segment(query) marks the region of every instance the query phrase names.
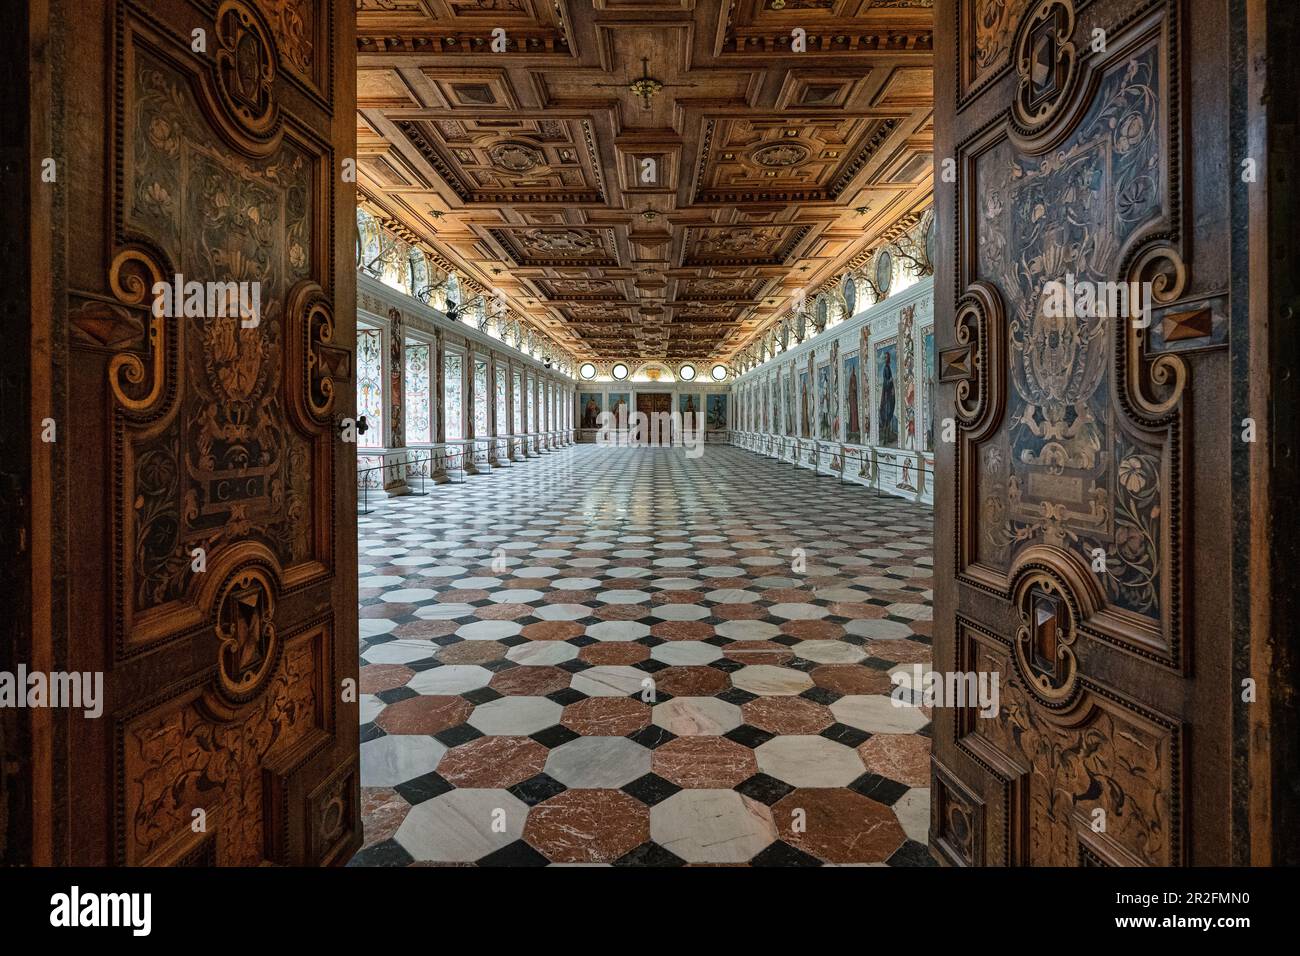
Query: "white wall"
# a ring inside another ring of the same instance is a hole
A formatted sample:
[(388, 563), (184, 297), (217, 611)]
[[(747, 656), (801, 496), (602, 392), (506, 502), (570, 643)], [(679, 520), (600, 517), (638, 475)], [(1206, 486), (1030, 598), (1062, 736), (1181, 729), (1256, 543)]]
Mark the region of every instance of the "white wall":
[[(733, 443), (807, 467), (841, 473), (845, 478), (914, 500), (933, 503), (933, 442), (939, 438), (936, 426), (927, 449), (927, 407), (934, 403), (927, 393), (935, 374), (924, 353), (925, 336), (933, 334), (933, 277), (929, 277), (770, 359), (739, 377), (733, 385), (737, 415)], [(878, 411), (882, 384), (878, 356), (893, 344), (892, 366), (898, 437), (883, 435)], [(860, 437), (850, 442), (848, 423), (849, 365), (846, 360), (858, 356)], [(811, 438), (803, 436), (799, 400), (800, 373), (807, 373), (811, 356), (813, 372), (809, 390)], [(818, 412), (825, 398), (834, 423), (828, 434), (821, 432)], [(779, 375), (782, 402), (779, 426), (771, 397)], [(787, 412), (793, 404), (796, 421), (792, 423)]]

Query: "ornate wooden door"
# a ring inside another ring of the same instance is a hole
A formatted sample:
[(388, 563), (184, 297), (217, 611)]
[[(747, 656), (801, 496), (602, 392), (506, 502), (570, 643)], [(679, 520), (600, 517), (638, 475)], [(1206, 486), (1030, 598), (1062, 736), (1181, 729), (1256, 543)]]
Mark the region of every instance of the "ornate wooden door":
[[(78, 5), (76, 24), (53, 25), (67, 70), (54, 86), (64, 109), (59, 169), (68, 200), (55, 220), (56, 241), (66, 245), (65, 332), (59, 432), (62, 477), (54, 492), (55, 529), (66, 545), (55, 563), (53, 653), (65, 670), (104, 672), (106, 706), (100, 720), (61, 712), (53, 728), (51, 807), (53, 861), (80, 864), (321, 864), (345, 862), (359, 843), (356, 698), (347, 685), (357, 672), (354, 446), (341, 439), (340, 420), (354, 414), (355, 192), (346, 175), (355, 140), (354, 5), (345, 0), (103, 0)], [(207, 307), (155, 309), (157, 283), (260, 283), (260, 309), (223, 317)]]
[(637, 392), (635, 398), (637, 411), (649, 416), (659, 414), (666, 415), (672, 412), (672, 397), (671, 393), (647, 392)]
[[(937, 215), (946, 225), (935, 288), (940, 399), (935, 416), (955, 418), (955, 441), (940, 446), (936, 500), (936, 670), (996, 673), (1001, 700), (995, 717), (981, 717), (974, 706), (940, 710), (935, 723), (931, 843), (938, 857), (953, 864), (1162, 865), (1230, 861), (1234, 682), (1231, 678), (1230, 467), (1235, 433), (1228, 420), (1229, 206), (1235, 162), (1229, 151), (1227, 5), (1220, 0), (945, 0), (937, 5)], [(1048, 300), (1056, 282), (1108, 291), (1101, 283), (1136, 283), (1151, 296), (1149, 317), (1075, 309), (1075, 317), (1057, 317)]]

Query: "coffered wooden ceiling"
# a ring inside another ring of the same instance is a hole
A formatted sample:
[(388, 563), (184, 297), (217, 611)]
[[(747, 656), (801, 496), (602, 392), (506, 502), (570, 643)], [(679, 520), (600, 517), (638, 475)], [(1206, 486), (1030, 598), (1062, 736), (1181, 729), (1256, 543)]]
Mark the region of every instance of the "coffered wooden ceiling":
[[(359, 184), (370, 199), (485, 286), (502, 289), (517, 312), (530, 316), (579, 358), (726, 359), (770, 318), (789, 309), (799, 288), (810, 297), (897, 220), (925, 204), (932, 187), (932, 0), (358, 0)], [(662, 88), (640, 97), (627, 86), (645, 74)], [(791, 52), (795, 28), (806, 31), (806, 52)], [(492, 52), (493, 30), (505, 30), (505, 51)]]

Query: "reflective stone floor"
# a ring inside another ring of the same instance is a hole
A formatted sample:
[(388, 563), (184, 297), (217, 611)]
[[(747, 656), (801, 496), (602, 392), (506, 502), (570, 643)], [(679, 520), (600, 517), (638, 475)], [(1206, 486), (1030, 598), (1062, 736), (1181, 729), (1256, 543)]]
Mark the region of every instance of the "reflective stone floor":
[(932, 537), (930, 509), (720, 444), (691, 460), (682, 449), (570, 448), (418, 496), (382, 500), (359, 522), (362, 724), (361, 765), (365, 845), (351, 865), (463, 864), (766, 865), (868, 864), (929, 865), (929, 716), (923, 709), (890, 701), (890, 669), (930, 663)]

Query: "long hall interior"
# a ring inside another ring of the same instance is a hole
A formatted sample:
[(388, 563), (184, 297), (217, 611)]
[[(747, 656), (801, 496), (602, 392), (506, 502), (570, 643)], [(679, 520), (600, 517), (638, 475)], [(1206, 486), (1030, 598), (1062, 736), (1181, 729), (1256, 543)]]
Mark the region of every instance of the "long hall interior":
[[(370, 32), (456, 28), (471, 12), (458, 6), (431, 18), (364, 10), (358, 20), (358, 411), (368, 427), (358, 439), (362, 847), (352, 863), (928, 865), (930, 709), (897, 694), (890, 673), (930, 668), (934, 424), (932, 52), (923, 38), (932, 12), (920, 3), (860, 13), (863, 26), (890, 30), (889, 42), (858, 51), (814, 31), (830, 8), (746, 3), (721, 22), (716, 3), (557, 10), (522, 5), (490, 12), (522, 49), (469, 72), (444, 54)], [(810, 52), (773, 64), (756, 58), (806, 20), (814, 30)]]
[[(855, 889), (887, 907), (939, 867), (1263, 867), (1300, 861), (1297, 473), (1294, 131), (1300, 119), (1300, 7), (1291, 0), (27, 0), (0, 32), (0, 323), (0, 590), (12, 597), (0, 649), (0, 863), (30, 867), (333, 867), (350, 888), (413, 880), (412, 867), (612, 866), (625, 881), (662, 867), (881, 867)], [(328, 925), (358, 911), (349, 906), (310, 906)]]

